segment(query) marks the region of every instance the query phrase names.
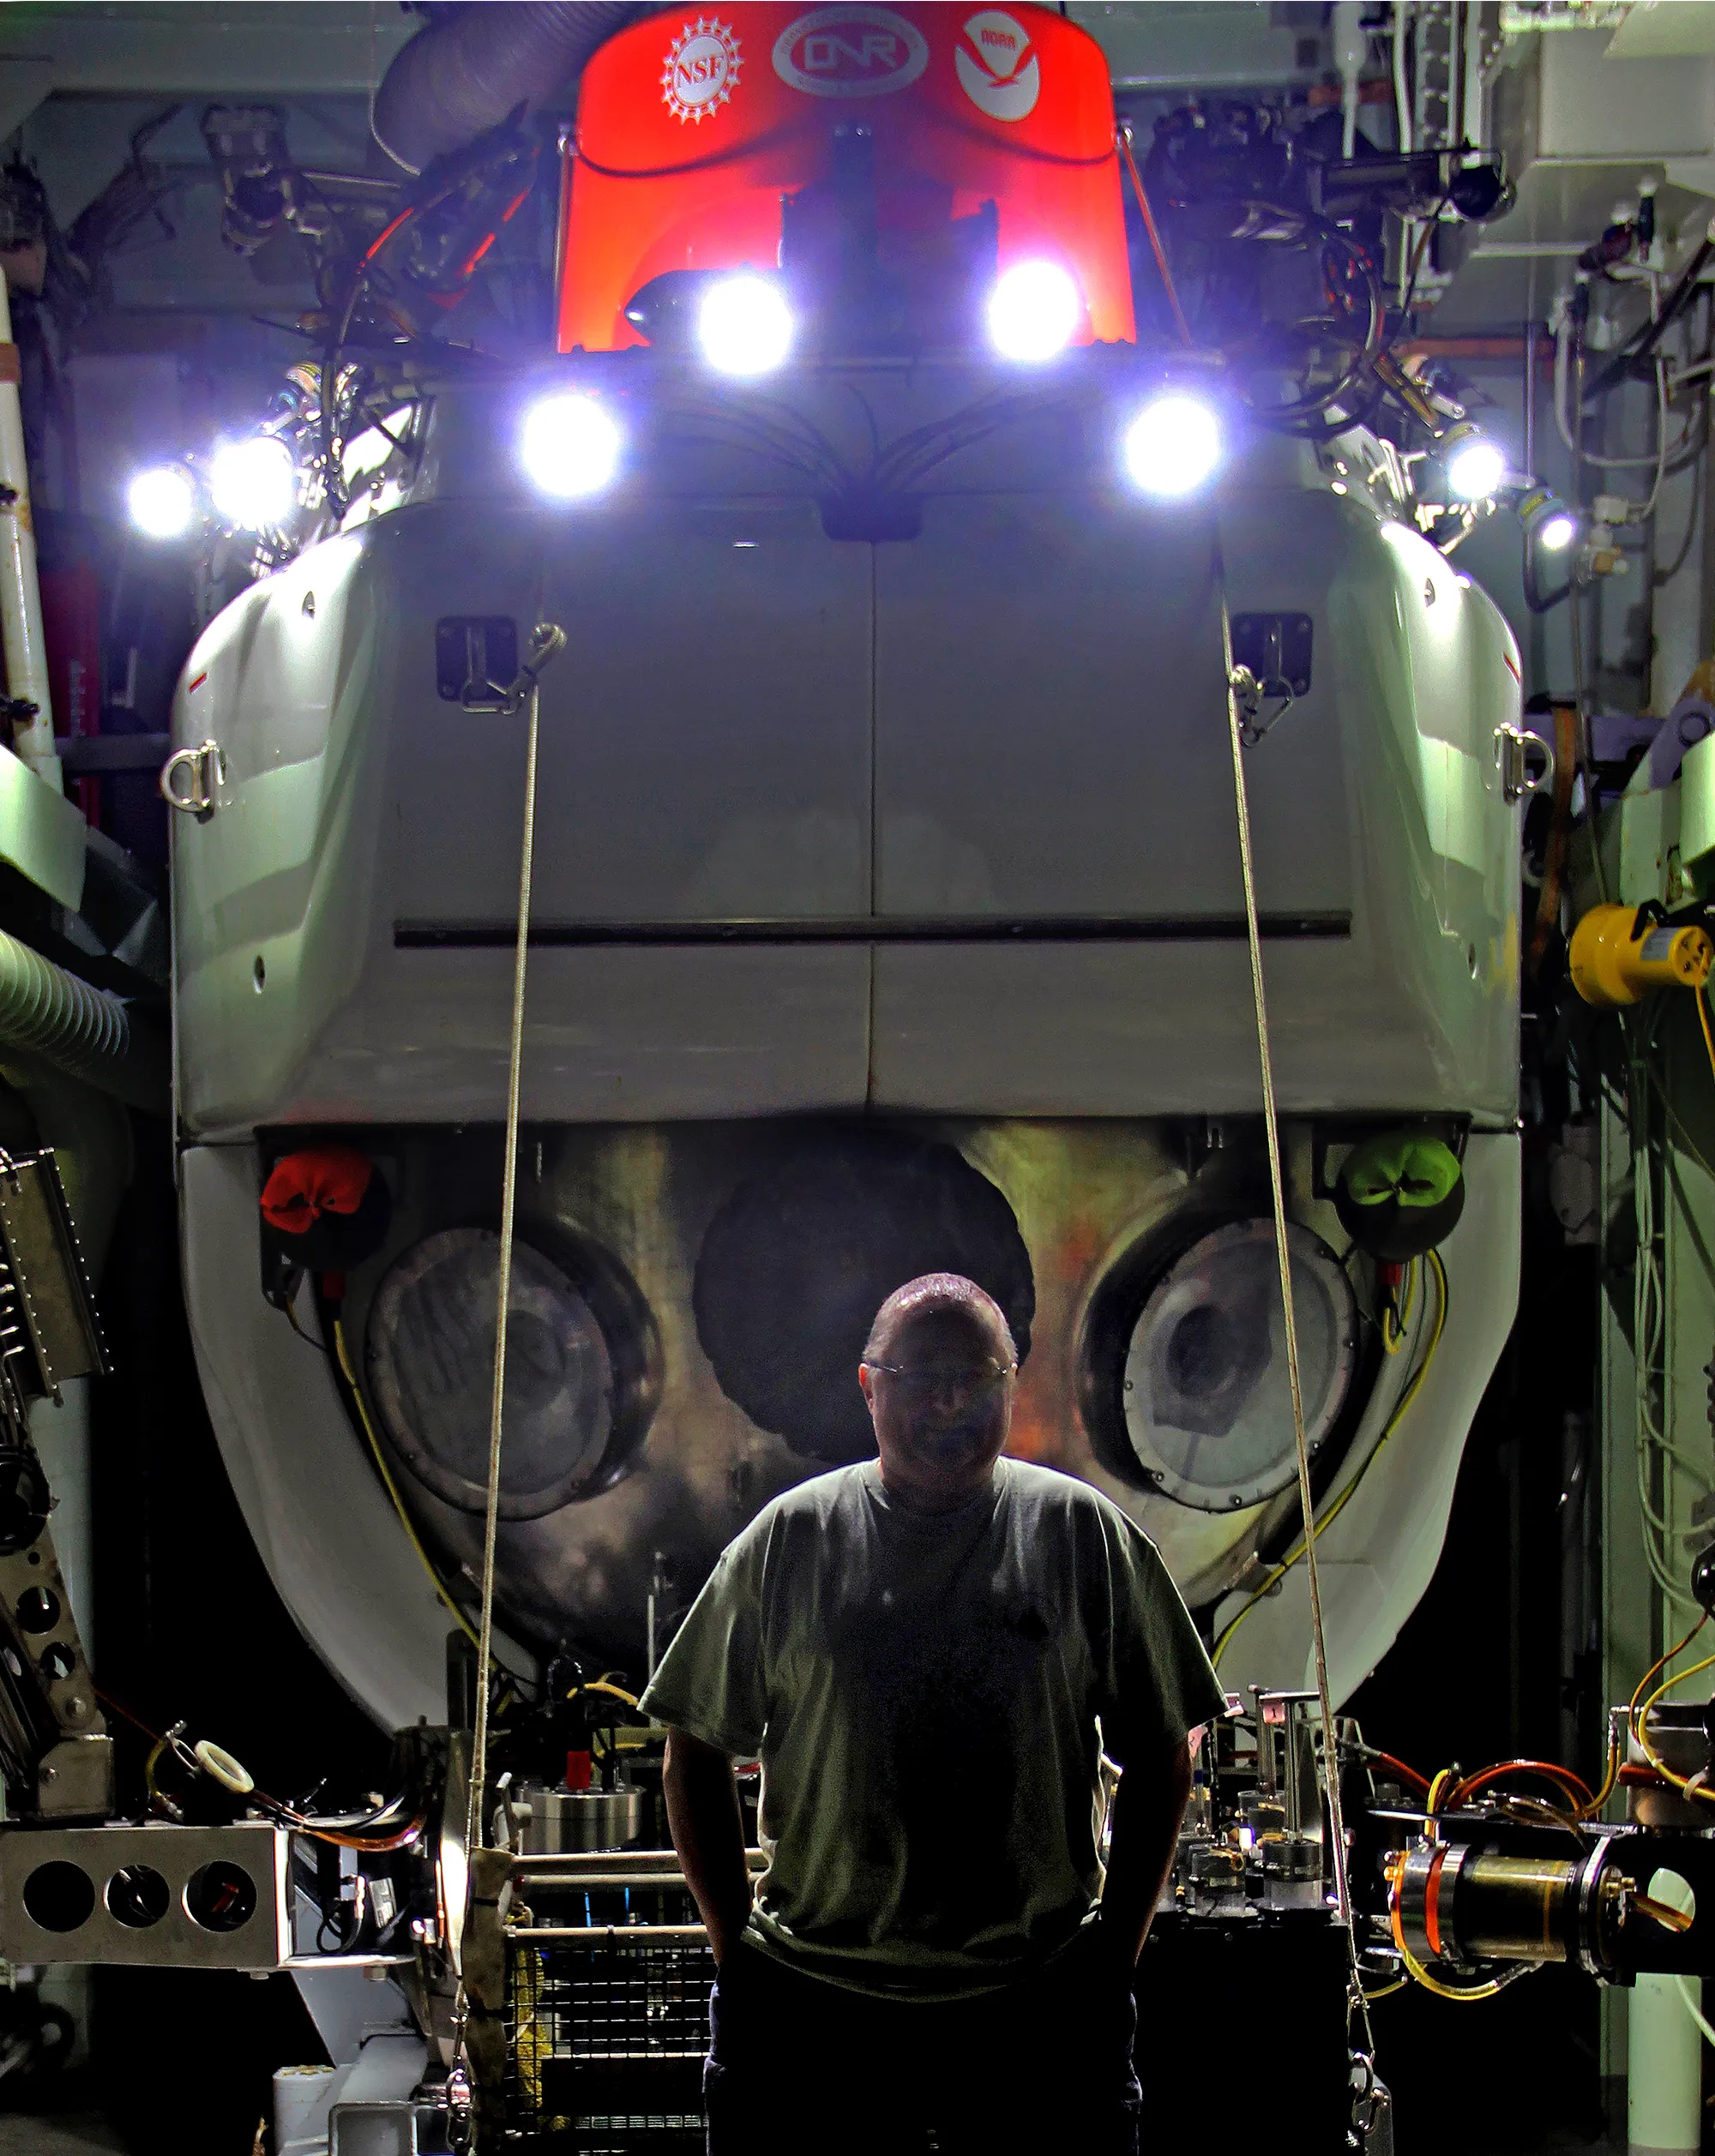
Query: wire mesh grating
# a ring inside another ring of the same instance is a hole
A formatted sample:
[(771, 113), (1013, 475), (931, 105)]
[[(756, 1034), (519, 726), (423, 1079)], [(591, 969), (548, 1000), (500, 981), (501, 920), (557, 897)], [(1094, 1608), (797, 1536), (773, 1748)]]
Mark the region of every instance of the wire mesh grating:
[(707, 2041), (707, 1999), (714, 1967), (706, 1943), (700, 1941), (640, 1941), (635, 1945), (611, 1937), (544, 1943), (519, 1939), (510, 1946), (508, 2115), (515, 2129), (583, 2156), (641, 2156), (651, 2150), (690, 2150), (703, 2136), (701, 2076)]

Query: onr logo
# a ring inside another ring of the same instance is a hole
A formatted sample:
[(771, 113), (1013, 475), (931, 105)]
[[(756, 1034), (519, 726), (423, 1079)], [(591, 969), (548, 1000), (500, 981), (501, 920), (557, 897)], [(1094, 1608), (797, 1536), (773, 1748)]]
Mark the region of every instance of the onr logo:
[(782, 80), (800, 91), (821, 97), (860, 98), (888, 94), (904, 89), (920, 77), (928, 65), (929, 48), (920, 31), (906, 19), (884, 6), (860, 5), (824, 6), (797, 19), (782, 33), (773, 51), (773, 67)]

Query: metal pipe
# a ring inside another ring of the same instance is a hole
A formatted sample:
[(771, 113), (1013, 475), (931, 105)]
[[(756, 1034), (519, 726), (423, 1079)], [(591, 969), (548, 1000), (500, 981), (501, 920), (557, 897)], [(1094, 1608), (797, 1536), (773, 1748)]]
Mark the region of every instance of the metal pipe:
[[(662, 1877), (683, 1877), (680, 1859), (673, 1849), (656, 1851), (558, 1852), (517, 1853), (511, 1862), (514, 1874), (533, 1876), (552, 1869), (583, 1883), (590, 1873), (622, 1865), (629, 1871), (648, 1873), (652, 1884)], [(746, 1849), (748, 1867), (757, 1871), (766, 1867), (766, 1854), (758, 1847)]]
[(19, 758), (57, 791), (64, 790), (54, 742), (52, 715), (22, 422), (17, 349), (14, 342), (7, 281), (0, 270), (0, 648), (3, 648), (7, 695), (15, 702), (34, 706), (34, 711), (14, 721), (12, 745)]
[(1639, 1973), (1628, 2001), (1628, 2143), (1632, 2151), (1653, 2156), (1693, 2156), (1701, 2145), (1701, 2033), (1688, 2014), (1674, 1974)]
[(1482, 150), (1486, 145), (1483, 123), (1483, 69), (1482, 47), (1481, 0), (1466, 0), (1465, 20), (1464, 84), (1460, 123), (1461, 140), (1472, 150)]
[(1402, 154), (1411, 154), (1414, 146), (1412, 100), (1407, 78), (1406, 41), (1409, 27), (1410, 0), (1393, 0), (1392, 30), (1392, 67), (1396, 111), (1396, 147)]
[(587, 1891), (595, 1889), (683, 1890), (684, 1883), (683, 1872), (665, 1871), (649, 1872), (529, 1873), (528, 1884), (533, 1890), (563, 1889), (574, 1891)]
[(1524, 344), (1523, 423), (1523, 448), (1522, 468), (1527, 473), (1536, 475), (1537, 373), (1538, 325), (1533, 317), (1525, 326)]
[(536, 111), (578, 75), (598, 46), (644, 11), (641, 7), (601, 0), (490, 0), (490, 4), (467, 7), (424, 28), (396, 54), (374, 96), (371, 126), (380, 147), (406, 171), (418, 175), (436, 157), (462, 146), (506, 119), (520, 107)]
[(20, 1048), (133, 1106), (157, 1114), (166, 1113), (169, 1097), (168, 1056), (165, 1040), (135, 1026), (125, 1000), (81, 980), (12, 936), (0, 930), (0, 1060), (7, 1047)]
[(642, 1942), (690, 1941), (707, 1937), (706, 1927), (701, 1924), (676, 1925), (507, 1925), (506, 1937), (514, 1939), (617, 1942), (621, 1941)]

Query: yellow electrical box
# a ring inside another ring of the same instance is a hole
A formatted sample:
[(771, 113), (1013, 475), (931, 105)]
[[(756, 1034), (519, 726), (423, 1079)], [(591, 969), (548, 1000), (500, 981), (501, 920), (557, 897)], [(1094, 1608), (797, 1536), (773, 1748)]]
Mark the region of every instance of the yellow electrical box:
[(1595, 906), (1579, 921), (1572, 939), (1568, 960), (1574, 987), (1586, 1003), (1608, 1008), (1634, 1005), (1658, 989), (1670, 988), (1700, 988), (1715, 964), (1715, 943), (1704, 928), (1693, 924), (1674, 924), (1652, 919), (1648, 910), (1610, 904)]

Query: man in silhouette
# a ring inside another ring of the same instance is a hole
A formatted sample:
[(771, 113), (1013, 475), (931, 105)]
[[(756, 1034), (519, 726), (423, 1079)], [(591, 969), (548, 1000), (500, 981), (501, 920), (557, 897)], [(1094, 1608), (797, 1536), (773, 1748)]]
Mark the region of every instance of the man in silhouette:
[[(1003, 1457), (1018, 1362), (1005, 1316), (981, 1288), (957, 1275), (930, 1275), (897, 1289), (878, 1312), (858, 1375), (873, 1417), (879, 1458), (803, 1482), (771, 1503), (726, 1550), (659, 1668), (643, 1704), (669, 1727), (665, 1788), (673, 1839), (710, 1936), (717, 1971), (705, 2089), (711, 2156), (833, 2150), (1026, 2150), (1045, 2135), (1086, 2156), (1133, 2156), (1139, 2130), (1132, 1974), (1170, 1865), (1191, 1776), (1188, 1733), (1224, 1711), (1224, 1695), (1177, 1592), (1150, 1540), (1115, 1504), (1078, 1479)], [(761, 1836), (768, 1863), (753, 1895), (731, 1762), (762, 1762)], [(1098, 1763), (1104, 1751), (1122, 1767), (1103, 1865)]]

